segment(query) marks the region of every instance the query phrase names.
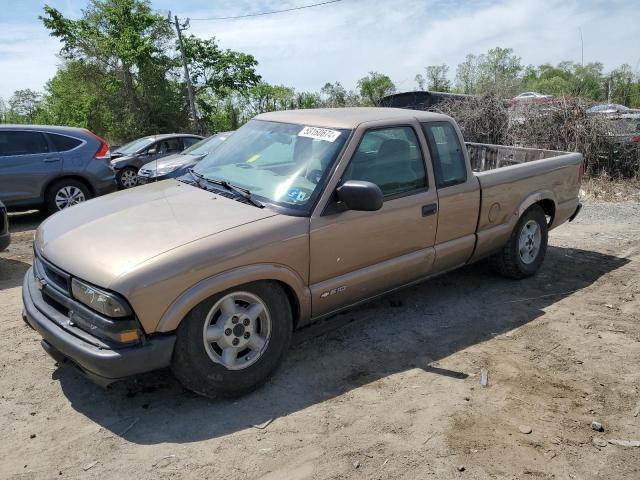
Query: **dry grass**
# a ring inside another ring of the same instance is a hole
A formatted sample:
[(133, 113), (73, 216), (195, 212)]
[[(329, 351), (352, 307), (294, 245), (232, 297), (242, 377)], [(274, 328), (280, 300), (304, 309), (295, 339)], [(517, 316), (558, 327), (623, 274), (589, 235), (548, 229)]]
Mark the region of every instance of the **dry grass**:
[(628, 179), (614, 179), (605, 174), (586, 176), (582, 183), (581, 194), (583, 198), (611, 202), (631, 201), (640, 202), (640, 177)]

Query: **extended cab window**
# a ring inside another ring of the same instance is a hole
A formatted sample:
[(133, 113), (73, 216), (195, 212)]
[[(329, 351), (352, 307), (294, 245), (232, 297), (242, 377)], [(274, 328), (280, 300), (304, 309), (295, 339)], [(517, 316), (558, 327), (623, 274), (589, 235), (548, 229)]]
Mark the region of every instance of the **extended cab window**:
[(418, 141), (414, 130), (410, 127), (394, 127), (372, 130), (365, 133), (343, 176), (341, 181), (354, 180), (368, 181), (378, 185), (385, 196), (397, 195), (426, 187), (427, 183), (424, 163)]
[(467, 174), (466, 163), (458, 135), (452, 125), (447, 122), (431, 122), (422, 124), (425, 135), (427, 139), (436, 177), (436, 184), (438, 188), (446, 187), (466, 182)]

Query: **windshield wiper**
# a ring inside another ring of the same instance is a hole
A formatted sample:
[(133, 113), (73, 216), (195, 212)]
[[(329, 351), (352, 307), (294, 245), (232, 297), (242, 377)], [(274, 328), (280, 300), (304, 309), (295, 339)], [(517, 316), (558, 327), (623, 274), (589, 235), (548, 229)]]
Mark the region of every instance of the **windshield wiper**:
[(264, 204), (252, 197), (250, 190), (237, 186), (225, 180), (219, 179), (212, 179), (208, 178), (203, 175), (196, 172), (189, 168), (189, 173), (191, 173), (194, 177), (198, 183), (198, 185), (202, 188), (200, 181), (203, 180), (208, 183), (221, 186), (227, 190), (231, 191), (235, 193), (246, 200), (251, 204), (259, 208), (264, 208)]

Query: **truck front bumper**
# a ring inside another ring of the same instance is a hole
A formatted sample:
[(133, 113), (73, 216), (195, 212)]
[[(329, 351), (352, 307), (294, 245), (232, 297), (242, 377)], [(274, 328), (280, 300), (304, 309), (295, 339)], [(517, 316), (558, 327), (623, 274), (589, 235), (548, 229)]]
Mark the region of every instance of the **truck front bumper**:
[[(81, 372), (97, 383), (105, 385), (125, 377), (167, 367), (170, 363), (175, 342), (175, 335), (163, 335), (150, 338), (140, 345), (111, 348), (100, 347), (86, 340), (86, 334), (81, 338), (64, 327), (66, 317), (46, 302), (36, 284), (33, 268), (30, 268), (25, 275), (22, 294), (24, 306), (23, 319), (43, 337), (42, 344), (45, 351), (60, 363), (71, 363), (79, 368)], [(101, 343), (98, 338), (95, 343)]]

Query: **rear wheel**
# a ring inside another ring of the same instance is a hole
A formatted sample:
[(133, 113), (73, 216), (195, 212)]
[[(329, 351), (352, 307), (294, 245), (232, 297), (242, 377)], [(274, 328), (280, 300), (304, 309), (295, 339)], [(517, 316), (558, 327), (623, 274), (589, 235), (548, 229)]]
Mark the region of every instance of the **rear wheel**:
[(545, 214), (540, 205), (533, 205), (521, 216), (508, 241), (500, 252), (491, 257), (491, 261), (495, 270), (502, 275), (510, 278), (521, 279), (534, 275), (540, 267), (545, 257), (548, 239), (548, 226)]
[(290, 342), (292, 330), (292, 316), (291, 307), (286, 294), (280, 286), (272, 282), (256, 282), (232, 289), (205, 300), (189, 313), (177, 330), (177, 338), (172, 365), (173, 372), (186, 388), (208, 397), (236, 396), (255, 389), (267, 380), (281, 362)]
[(53, 183), (47, 190), (45, 194), (45, 202), (48, 213), (52, 214), (64, 209), (83, 202), (92, 198), (91, 190), (81, 181), (73, 179), (63, 179)]
[(137, 178), (138, 170), (132, 167), (126, 167), (116, 173), (117, 184), (122, 188), (126, 189), (134, 187), (137, 185)]

